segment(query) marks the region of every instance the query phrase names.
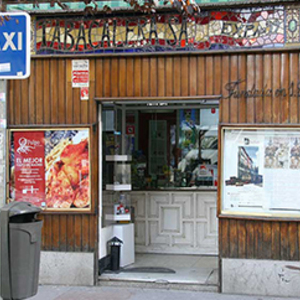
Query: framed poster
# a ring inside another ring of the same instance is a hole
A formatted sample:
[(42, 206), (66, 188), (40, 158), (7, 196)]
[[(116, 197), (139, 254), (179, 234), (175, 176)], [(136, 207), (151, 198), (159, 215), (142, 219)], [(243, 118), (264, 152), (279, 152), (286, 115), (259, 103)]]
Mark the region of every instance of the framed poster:
[(225, 126), (221, 128), (221, 155), (222, 159), (221, 170), (221, 189), (220, 193), (221, 203), (221, 214), (229, 214), (277, 217), (287, 217), (300, 218), (300, 195), (299, 191), (300, 173), (300, 128), (294, 127), (235, 127)]
[(24, 201), (29, 202), (46, 210), (55, 211), (91, 211), (90, 160), (90, 128), (60, 128), (38, 129), (17, 129), (9, 130), (9, 201)]

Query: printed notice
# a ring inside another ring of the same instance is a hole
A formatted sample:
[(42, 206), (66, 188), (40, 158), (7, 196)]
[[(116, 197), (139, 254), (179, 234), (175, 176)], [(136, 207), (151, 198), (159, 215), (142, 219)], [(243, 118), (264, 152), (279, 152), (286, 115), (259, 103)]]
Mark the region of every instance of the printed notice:
[(74, 88), (78, 88), (89, 87), (89, 60), (72, 60), (72, 87)]
[(225, 131), (224, 140), (224, 144), (222, 178), (222, 204), (223, 212), (274, 215), (286, 216), (291, 215), (299, 215), (300, 209), (299, 185), (300, 179), (300, 133), (297, 129), (229, 129)]

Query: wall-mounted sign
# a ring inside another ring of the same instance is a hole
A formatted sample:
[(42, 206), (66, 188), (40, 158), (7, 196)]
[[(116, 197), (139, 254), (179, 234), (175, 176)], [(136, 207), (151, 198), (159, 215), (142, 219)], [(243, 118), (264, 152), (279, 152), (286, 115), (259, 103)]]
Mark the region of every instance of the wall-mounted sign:
[(90, 210), (91, 206), (90, 187), (90, 147), (89, 128), (76, 128), (72, 129), (30, 129), (10, 130), (9, 135), (10, 142), (9, 195), (9, 201), (26, 201), (47, 210)]
[(226, 99), (230, 98), (230, 97), (239, 99), (240, 98), (248, 98), (271, 97), (282, 97), (284, 98), (288, 96), (291, 97), (300, 97), (300, 81), (296, 82), (290, 82), (289, 86), (286, 88), (279, 87), (275, 88), (268, 87), (267, 85), (262, 88), (258, 88), (254, 83), (250, 89), (242, 89), (240, 85), (246, 80), (238, 80), (236, 81), (228, 82), (224, 87), (227, 92), (223, 98)]
[(18, 79), (27, 78), (30, 74), (30, 17), (28, 13), (22, 12), (18, 12), (16, 13), (0, 13), (1, 20), (0, 29), (0, 79)]
[(97, 18), (93, 17), (75, 18), (52, 18), (47, 17), (37, 18), (35, 22), (36, 54), (49, 54), (76, 53), (80, 54), (99, 53), (140, 52), (175, 51), (181, 50), (192, 51), (223, 49), (258, 48), (282, 47), (290, 43), (300, 43), (299, 10), (293, 9), (289, 10), (281, 6), (270, 8), (248, 8), (217, 11), (202, 11), (199, 16), (188, 17), (177, 14), (160, 14), (140, 16), (118, 16)]
[(89, 60), (72, 60), (72, 87), (75, 88), (89, 87)]
[(80, 90), (80, 99), (83, 100), (89, 100), (89, 88), (87, 87), (81, 87)]
[(221, 178), (221, 214), (229, 214), (271, 216), (300, 217), (300, 199), (298, 190), (300, 179), (300, 137), (299, 128), (249, 128), (222, 127), (222, 155)]

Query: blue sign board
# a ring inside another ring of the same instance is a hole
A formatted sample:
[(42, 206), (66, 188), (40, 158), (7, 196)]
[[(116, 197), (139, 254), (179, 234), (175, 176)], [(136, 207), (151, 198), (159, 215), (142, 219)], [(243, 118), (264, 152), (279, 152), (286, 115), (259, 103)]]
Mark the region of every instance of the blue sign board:
[(30, 74), (30, 16), (26, 13), (21, 12), (19, 13), (1, 13), (0, 15), (3, 19), (3, 23), (0, 19), (0, 79), (18, 79), (27, 78)]

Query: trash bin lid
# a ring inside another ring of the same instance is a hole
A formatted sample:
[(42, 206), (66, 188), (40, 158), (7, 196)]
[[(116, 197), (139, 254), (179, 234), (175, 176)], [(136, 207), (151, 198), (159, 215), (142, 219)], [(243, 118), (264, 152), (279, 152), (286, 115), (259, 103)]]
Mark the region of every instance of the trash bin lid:
[(35, 214), (41, 212), (42, 209), (27, 202), (12, 202), (3, 207), (4, 209), (8, 211), (8, 216), (11, 217), (18, 215), (29, 214)]
[(117, 238), (118, 237), (113, 237), (112, 239), (108, 241), (108, 243), (114, 246), (117, 246), (123, 244), (123, 241)]

